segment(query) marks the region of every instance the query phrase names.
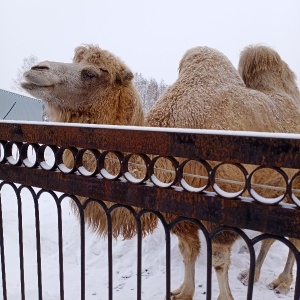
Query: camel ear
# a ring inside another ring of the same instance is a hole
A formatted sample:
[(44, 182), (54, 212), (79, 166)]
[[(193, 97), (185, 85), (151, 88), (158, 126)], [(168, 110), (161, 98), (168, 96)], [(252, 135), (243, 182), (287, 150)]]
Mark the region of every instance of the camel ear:
[(80, 46), (76, 48), (75, 51), (75, 52), (73, 60), (74, 63), (79, 63), (81, 60), (82, 62), (82, 60), (84, 56), (85, 51), (86, 53), (87, 48), (83, 46)]
[(116, 81), (121, 84), (125, 84), (129, 82), (133, 79), (134, 75), (133, 74), (130, 70), (122, 70), (121, 72), (117, 74)]

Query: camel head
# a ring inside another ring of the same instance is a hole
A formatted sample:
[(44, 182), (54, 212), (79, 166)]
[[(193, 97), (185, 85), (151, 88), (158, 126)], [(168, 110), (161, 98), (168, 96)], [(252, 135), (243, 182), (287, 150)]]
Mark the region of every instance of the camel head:
[[(123, 62), (111, 53), (96, 46), (92, 45), (84, 45), (76, 48), (74, 57), (72, 63), (67, 63), (48, 61), (42, 62), (34, 66), (24, 74), (24, 81), (21, 85), (31, 95), (44, 101), (46, 108), (68, 111), (91, 111), (91, 107), (98, 111), (97, 113), (110, 109), (115, 112), (115, 106), (120, 104), (120, 95), (123, 88), (132, 88), (132, 82), (133, 74)], [(97, 117), (99, 122), (110, 123), (114, 122), (105, 122)]]

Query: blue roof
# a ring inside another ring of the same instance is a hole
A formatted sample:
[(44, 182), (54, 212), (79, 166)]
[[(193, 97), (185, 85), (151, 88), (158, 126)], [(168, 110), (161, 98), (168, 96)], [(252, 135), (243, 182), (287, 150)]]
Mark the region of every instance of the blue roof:
[(43, 106), (41, 101), (37, 99), (14, 93), (4, 90), (0, 89), (0, 120), (14, 120), (37, 121), (43, 121)]

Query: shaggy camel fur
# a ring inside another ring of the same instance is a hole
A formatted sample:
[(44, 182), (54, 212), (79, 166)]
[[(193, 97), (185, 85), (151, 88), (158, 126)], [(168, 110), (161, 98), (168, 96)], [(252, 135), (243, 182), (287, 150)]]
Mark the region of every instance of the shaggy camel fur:
[[(179, 75), (177, 80), (159, 99), (146, 117), (146, 122), (148, 126), (191, 128), (236, 130), (282, 132), (299, 132), (299, 125), (296, 120), (299, 116), (295, 102), (287, 99), (284, 103), (275, 101), (263, 93), (247, 88), (236, 70), (228, 59), (218, 51), (207, 47), (196, 47), (186, 52), (179, 65)], [(173, 229), (179, 240), (179, 247), (184, 258), (185, 270), (184, 282), (179, 289), (173, 292), (174, 299), (192, 299), (194, 292), (194, 285), (195, 261), (200, 249), (200, 241), (197, 233), (198, 229), (191, 222), (184, 225), (179, 224)], [(228, 300), (233, 299), (228, 282), (228, 270), (230, 263), (230, 253), (232, 244), (238, 237), (234, 232), (222, 232), (213, 239), (213, 263), (217, 276), (220, 292), (218, 300)], [(228, 165), (219, 175), (221, 178), (236, 171)], [(216, 227), (216, 224), (204, 222), (205, 226), (210, 230)], [(254, 166), (246, 166), (249, 172), (253, 170)], [(269, 181), (269, 174), (265, 174), (263, 179)], [(172, 220), (173, 216), (167, 215), (168, 219)], [(256, 178), (255, 182), (259, 182), (260, 178)], [(225, 183), (222, 188), (226, 190)], [(216, 165), (215, 161), (212, 166)]]
[[(289, 67), (281, 58), (277, 52), (270, 48), (265, 46), (249, 46), (243, 50), (240, 56), (239, 67), (239, 72), (247, 87), (257, 90), (267, 95), (275, 102), (287, 107), (294, 107), (295, 112), (300, 110), (300, 93), (296, 83), (296, 77)], [(285, 294), (290, 290), (290, 286), (293, 280), (293, 265), (296, 259), (290, 249), (286, 264), (282, 273), (273, 281), (267, 286), (271, 289), (274, 289), (276, 293)], [(258, 281), (262, 265), (269, 249), (275, 240), (264, 240), (259, 254), (257, 260), (255, 272), (255, 282)], [(239, 278), (244, 284), (248, 284), (249, 269), (240, 274)], [(300, 241), (296, 239), (289, 240), (300, 250)], [(296, 171), (290, 170), (285, 170), (290, 179)], [(293, 124), (289, 131), (299, 133)], [(289, 119), (285, 120), (283, 116), (282, 122), (286, 122), (286, 126), (289, 127)], [(299, 123), (299, 116), (294, 121)]]
[[(24, 74), (25, 81), (21, 85), (27, 92), (36, 97), (43, 100), (50, 120), (58, 122), (127, 125), (144, 125), (144, 116), (139, 96), (132, 82), (133, 74), (129, 68), (119, 59), (109, 52), (93, 45), (87, 45), (76, 48), (73, 63), (65, 63), (45, 61), (38, 64)], [(126, 239), (131, 238), (136, 234), (136, 223), (131, 213), (126, 208), (119, 208), (112, 213), (113, 237), (121, 235)], [(107, 235), (107, 228), (106, 215), (97, 203), (92, 202), (85, 208), (85, 222), (100, 235)], [(153, 214), (146, 214), (141, 220), (144, 235), (152, 231), (157, 225), (157, 221)], [(95, 168), (96, 163), (91, 155), (87, 154), (83, 158), (85, 167), (91, 170)], [(64, 153), (64, 162), (69, 168), (72, 164), (74, 156), (69, 153)], [(71, 205), (75, 212), (78, 212), (76, 204), (71, 200)], [(113, 171), (113, 163), (107, 167), (109, 171)], [(82, 204), (87, 198), (79, 197)], [(105, 202), (108, 207), (115, 203)]]
[[(160, 126), (190, 128), (200, 128), (286, 132), (285, 126), (277, 121), (275, 117), (288, 119), (290, 124), (295, 116), (293, 109), (283, 110), (266, 96), (257, 91), (247, 89), (235, 69), (225, 56), (215, 50), (204, 47), (198, 47), (188, 51), (180, 62), (179, 73), (179, 78), (163, 95), (147, 116), (147, 126)], [(98, 123), (132, 125), (143, 125), (143, 114), (136, 92), (131, 83), (132, 74), (126, 66), (111, 54), (94, 46), (85, 46), (76, 49), (73, 64), (65, 64), (50, 62), (44, 62), (34, 67), (25, 74), (26, 81), (22, 86), (32, 95), (44, 100), (48, 113), (53, 121), (68, 122)], [(173, 299), (181, 299), (188, 300), (193, 298), (194, 290), (194, 283), (195, 261), (200, 249), (200, 244), (197, 227), (187, 222), (177, 224), (173, 232), (178, 235), (180, 249), (184, 259), (185, 269), (184, 282), (177, 290), (173, 291)], [(213, 261), (220, 287), (220, 295), (218, 299), (232, 299), (227, 276), (230, 259), (230, 249), (237, 236), (230, 232), (224, 232), (216, 236), (213, 242)], [(126, 209), (116, 209), (112, 217), (114, 237), (121, 235), (125, 238), (130, 238), (136, 234), (135, 220)], [(86, 221), (101, 235), (107, 234), (106, 218), (99, 206), (92, 203), (87, 206), (85, 213)], [(157, 218), (147, 213), (142, 221), (143, 234), (151, 233), (157, 225)], [(215, 228), (215, 224), (206, 223), (208, 229)], [(173, 220), (176, 216), (166, 215), (167, 220)], [(92, 168), (94, 163), (90, 162)], [(106, 202), (108, 206), (112, 204)], [(84, 198), (79, 199), (83, 202)]]

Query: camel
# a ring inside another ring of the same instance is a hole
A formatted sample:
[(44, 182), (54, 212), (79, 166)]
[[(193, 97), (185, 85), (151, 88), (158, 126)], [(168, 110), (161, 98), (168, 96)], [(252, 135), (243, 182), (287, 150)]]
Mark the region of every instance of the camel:
[[(219, 51), (206, 47), (196, 47), (187, 51), (180, 62), (178, 80), (169, 87), (146, 116), (147, 125), (157, 127), (200, 128), (204, 129), (237, 130), (279, 132), (291, 132), (298, 133), (300, 128), (298, 106), (297, 102), (290, 98), (288, 93), (280, 102), (257, 90), (247, 88), (236, 70), (228, 59)], [(178, 227), (173, 230), (179, 239), (179, 246), (185, 263), (185, 280), (183, 285), (173, 292), (174, 299), (192, 299), (194, 291), (194, 271), (196, 258), (200, 249), (200, 244), (196, 226), (186, 224), (187, 228)], [(237, 234), (230, 232), (222, 232), (213, 239), (213, 263), (217, 276), (220, 291), (218, 300), (228, 300), (233, 299), (228, 282), (228, 270), (230, 263), (230, 252), (233, 242), (238, 238)], [(255, 178), (255, 182), (259, 183), (261, 181), (270, 183), (279, 179), (263, 173)], [(295, 78), (286, 76), (284, 79), (289, 86), (295, 85)], [(203, 222), (209, 230), (215, 228), (218, 224)], [(228, 165), (224, 173), (230, 174), (235, 172), (232, 166)], [(249, 173), (256, 167), (247, 165), (247, 169)], [(283, 84), (280, 80), (274, 88), (279, 88)], [(193, 238), (186, 239), (187, 234), (190, 238), (194, 231)], [(167, 216), (171, 221), (173, 216)], [(212, 166), (216, 165), (215, 161)]]
[[(67, 64), (47, 61), (40, 63), (24, 74), (25, 81), (21, 86), (32, 95), (44, 101), (48, 115), (52, 121), (66, 122), (126, 125), (141, 125), (167, 127), (218, 129), (282, 132), (298, 132), (297, 124), (293, 121), (299, 116), (293, 107), (283, 108), (263, 93), (247, 88), (236, 70), (228, 59), (219, 51), (206, 47), (198, 47), (188, 50), (180, 62), (178, 80), (167, 89), (144, 119), (140, 101), (131, 81), (132, 73), (125, 64), (109, 52), (92, 45), (76, 47), (73, 63)], [(172, 292), (172, 300), (192, 300), (195, 289), (194, 277), (195, 269), (195, 261), (200, 251), (200, 243), (197, 226), (189, 222), (180, 222), (172, 230), (178, 237), (180, 250), (184, 259), (184, 280), (180, 287)], [(218, 300), (233, 299), (228, 282), (228, 269), (230, 262), (230, 250), (233, 242), (237, 239), (237, 234), (230, 232), (224, 232), (217, 235), (213, 241), (213, 263), (217, 276), (220, 289)], [(132, 238), (136, 233), (135, 220), (126, 208), (114, 210), (112, 220), (114, 237), (122, 236), (126, 239)], [(101, 236), (107, 234), (106, 216), (100, 207), (93, 202), (85, 208), (86, 222)], [(152, 214), (146, 214), (142, 219), (143, 236), (150, 233), (157, 227), (157, 217)], [(288, 126), (296, 126), (292, 130), (276, 118), (287, 120)], [(169, 222), (177, 216), (164, 214)], [(216, 224), (206, 223), (208, 229), (215, 229)], [(93, 168), (94, 162), (90, 162), (87, 155), (87, 163)], [(70, 157), (66, 155), (65, 160), (67, 165)], [(79, 200), (83, 203), (86, 199), (79, 196)], [(106, 202), (107, 206), (114, 204)], [(76, 207), (72, 205), (76, 212)]]
[[(275, 102), (281, 103), (290, 107), (294, 107), (294, 109), (300, 111), (300, 93), (296, 83), (296, 76), (286, 63), (282, 60), (278, 53), (269, 47), (261, 45), (247, 47), (241, 52), (238, 70), (247, 87), (261, 92), (265, 94)], [(295, 258), (291, 250), (289, 250), (288, 258), (286, 264), (282, 273), (268, 285), (269, 289), (273, 289), (277, 294), (287, 294), (290, 289), (290, 286), (293, 280), (293, 267)], [(256, 264), (254, 281), (257, 282), (260, 276), (261, 268), (268, 251), (275, 240), (263, 240)], [(245, 270), (240, 274), (239, 279), (246, 285), (248, 284), (249, 270)], [(290, 238), (290, 241), (300, 250), (300, 240)], [(288, 170), (284, 170), (288, 174), (290, 179), (296, 171)], [(299, 117), (293, 121), (299, 123)], [(290, 132), (300, 132), (293, 131), (293, 125)]]
[[(78, 123), (124, 125), (140, 126), (144, 125), (144, 115), (139, 95), (132, 82), (133, 73), (121, 60), (111, 53), (94, 45), (84, 45), (76, 48), (73, 63), (65, 63), (45, 61), (40, 63), (24, 73), (24, 81), (21, 85), (28, 93), (44, 102), (46, 113), (51, 121), (73, 123)], [(136, 234), (135, 220), (127, 209), (120, 208), (112, 213), (113, 235), (116, 239), (121, 234), (125, 240), (131, 238)], [(85, 218), (86, 224), (95, 230), (100, 235), (107, 235), (106, 215), (96, 202), (92, 202), (85, 208)], [(144, 235), (154, 230), (157, 222), (153, 215), (147, 214), (142, 220)], [(84, 166), (90, 170), (94, 169), (96, 163), (93, 156), (86, 152), (83, 160)], [(70, 167), (73, 163), (73, 155), (68, 152), (64, 152), (64, 164)], [(77, 207), (72, 200), (71, 205), (75, 213), (79, 213)], [(112, 172), (114, 167), (112, 162), (108, 169)], [(87, 198), (79, 197), (83, 204)], [(108, 207), (115, 203), (106, 202)]]

